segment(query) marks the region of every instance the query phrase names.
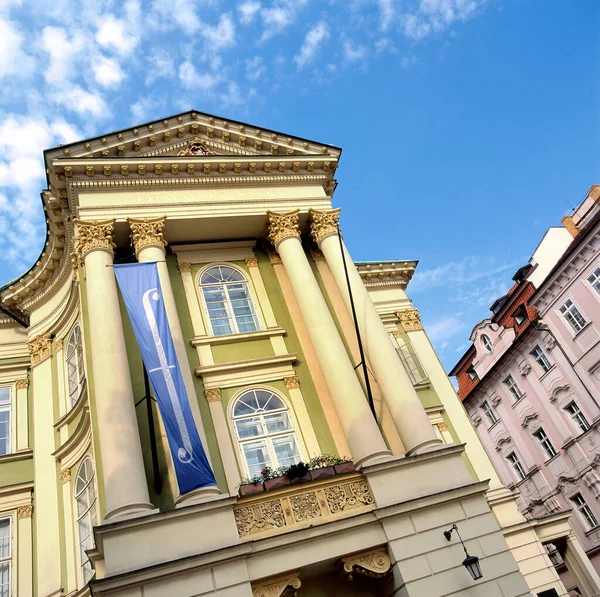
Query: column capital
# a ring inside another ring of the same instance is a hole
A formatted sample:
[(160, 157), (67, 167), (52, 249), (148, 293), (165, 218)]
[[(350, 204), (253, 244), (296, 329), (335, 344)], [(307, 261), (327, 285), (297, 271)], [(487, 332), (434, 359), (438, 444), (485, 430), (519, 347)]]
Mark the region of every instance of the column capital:
[(16, 380), (16, 388), (17, 390), (22, 389), (27, 389), (29, 386), (29, 380), (27, 379)]
[(280, 213), (278, 212), (267, 211), (268, 225), (268, 240), (277, 248), (280, 243), (287, 238), (293, 237), (300, 238), (299, 225), (299, 210), (292, 210), (294, 211)]
[(312, 218), (311, 225), (311, 235), (314, 241), (319, 245), (325, 238), (338, 234), (338, 225), (340, 213), (340, 208), (329, 210), (318, 210), (310, 209), (309, 212)]
[(405, 331), (413, 331), (422, 330), (423, 328), (420, 317), (419, 311), (415, 308), (408, 309), (396, 312), (396, 314), (403, 327)]
[(287, 389), (298, 389), (300, 386), (300, 381), (298, 376), (294, 375), (295, 376), (291, 376), (283, 378), (284, 383)]
[(299, 577), (299, 572), (295, 571), (287, 574), (262, 581), (257, 585), (252, 588), (252, 593), (253, 597), (281, 597), (289, 592), (289, 588), (294, 592), (290, 594), (296, 594), (295, 590), (301, 588), (301, 581)]
[(86, 221), (78, 219), (73, 220), (76, 226), (75, 253), (83, 260), (88, 253), (94, 250), (101, 250), (109, 252), (112, 256), (113, 251), (116, 246), (112, 237), (115, 219)]
[(210, 389), (205, 389), (205, 395), (208, 402), (221, 402), (221, 389), (219, 388), (208, 388)]
[(137, 256), (144, 248), (152, 246), (163, 248), (167, 243), (164, 238), (163, 231), (166, 220), (166, 216), (148, 218), (127, 218), (129, 224), (132, 232), (133, 240), (133, 244)]
[(28, 504), (30, 505), (25, 505), (17, 507), (17, 517), (18, 519), (22, 519), (31, 518), (33, 513), (34, 508), (32, 504)]
[(51, 356), (51, 351), (52, 341), (50, 331), (34, 338), (27, 343), (28, 349), (31, 356), (31, 364), (36, 365)]
[(67, 468), (60, 473), (60, 478), (61, 482), (63, 485), (71, 481), (71, 468)]
[(191, 273), (191, 263), (187, 262), (178, 262), (178, 268), (181, 273)]

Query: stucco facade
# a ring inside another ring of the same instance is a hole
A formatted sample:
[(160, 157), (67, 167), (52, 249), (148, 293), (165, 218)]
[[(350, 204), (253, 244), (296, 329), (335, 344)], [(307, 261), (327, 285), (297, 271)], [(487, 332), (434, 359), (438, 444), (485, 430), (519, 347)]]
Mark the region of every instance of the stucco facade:
[[(593, 373), (599, 362), (598, 332), (593, 323), (594, 316), (600, 313), (600, 295), (589, 281), (598, 266), (597, 187), (592, 187), (585, 201), (573, 216), (579, 223), (580, 229), (564, 243), (564, 235), (547, 235), (536, 251), (537, 259), (543, 254), (546, 258), (539, 268), (535, 260), (516, 274), (514, 285), (506, 296), (494, 303), (492, 317), (475, 326), (470, 339), (474, 343), (453, 371), (459, 381), (459, 393), (474, 425), (503, 482), (519, 493), (519, 509), (530, 519), (536, 520), (557, 512), (573, 512), (569, 521), (596, 569), (600, 570), (600, 410), (597, 399), (599, 387)], [(567, 587), (576, 587), (578, 583), (562, 564), (559, 556), (565, 547), (558, 541), (558, 555), (553, 555)], [(581, 322), (571, 307), (580, 304), (586, 320)], [(586, 219), (576, 217), (583, 211)]]
[[(48, 239), (40, 259), (29, 272), (0, 290), (0, 408), (3, 414), (0, 484), (1, 577), (4, 591), (17, 597), (197, 595), (240, 596), (323, 595), (399, 595), (519, 596), (550, 589), (566, 595), (541, 542), (569, 532), (563, 514), (534, 525), (519, 517), (512, 494), (501, 483), (469, 425), (405, 291), (417, 263), (353, 264), (338, 236), (339, 209), (331, 209), (340, 149), (200, 113), (188, 113), (45, 152), (49, 188), (41, 194), (48, 219)], [(113, 265), (135, 261), (156, 263), (170, 331), (194, 421), (217, 484), (180, 492), (162, 419), (146, 387), (139, 349), (115, 280)], [(323, 453), (350, 457), (356, 470), (324, 470), (300, 485), (282, 481), (281, 487), (241, 497), (238, 489), (257, 467), (309, 459)], [(261, 395), (277, 404), (278, 429), (272, 433), (266, 424), (258, 438), (245, 436), (249, 418), (235, 408), (244, 397)], [(470, 554), (480, 557), (484, 578), (474, 581), (462, 564), (464, 552), (455, 534), (448, 541), (443, 532), (456, 524)], [(360, 367), (351, 295), (371, 377), (373, 410)], [(589, 577), (589, 564), (578, 543), (571, 541), (569, 555)], [(214, 310), (215, 287), (221, 306)]]

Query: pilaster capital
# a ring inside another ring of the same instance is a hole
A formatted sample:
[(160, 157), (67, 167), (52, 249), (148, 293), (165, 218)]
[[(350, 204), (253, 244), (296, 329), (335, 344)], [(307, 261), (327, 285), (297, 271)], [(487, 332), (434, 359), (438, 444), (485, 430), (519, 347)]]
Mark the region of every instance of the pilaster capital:
[(51, 356), (52, 341), (50, 331), (34, 338), (27, 343), (28, 349), (31, 356), (31, 364), (36, 365)]
[(75, 253), (83, 260), (87, 254), (94, 250), (103, 250), (113, 254), (114, 248), (116, 248), (112, 235), (114, 228), (115, 219), (86, 221), (78, 219), (73, 220), (76, 226)]
[(352, 580), (353, 574), (357, 573), (361, 575), (373, 578), (381, 578), (388, 574), (391, 568), (391, 562), (389, 556), (383, 548), (352, 555), (348, 557), (342, 558), (343, 570), (348, 576), (348, 580)]
[(132, 232), (134, 249), (137, 256), (144, 248), (152, 246), (163, 248), (167, 244), (164, 238), (163, 233), (166, 220), (166, 216), (148, 218), (127, 218)]
[(311, 219), (311, 235), (313, 239), (318, 245), (326, 238), (338, 234), (338, 225), (340, 213), (340, 208), (329, 210), (318, 210), (310, 209)]
[(71, 468), (67, 468), (60, 473), (60, 478), (61, 482), (63, 485), (67, 483), (71, 480)]
[(248, 268), (254, 267), (258, 267), (258, 259), (255, 257), (251, 257), (253, 258), (247, 258), (246, 257), (245, 262)]
[(219, 388), (212, 388), (208, 389), (205, 389), (205, 395), (208, 402), (220, 402), (221, 400), (221, 389)]
[(290, 377), (285, 377), (283, 380), (285, 385), (288, 390), (293, 389), (298, 389), (300, 386), (300, 381), (298, 376), (288, 376)]
[(279, 213), (277, 212), (267, 211), (268, 225), (268, 240), (277, 248), (280, 243), (284, 240), (291, 237), (300, 238), (299, 225), (299, 210), (292, 210), (294, 211)]
[(415, 308), (411, 308), (402, 311), (396, 312), (397, 317), (402, 324), (405, 331), (413, 331), (422, 330), (423, 328), (420, 317), (419, 311)]
[(298, 572), (293, 572), (286, 575), (262, 581), (257, 586), (253, 587), (252, 597), (281, 597), (288, 594), (295, 595), (297, 589), (301, 588), (301, 582)]
[(19, 506), (17, 509), (17, 517), (18, 519), (22, 519), (31, 518), (33, 513), (33, 505), (29, 504), (27, 505)]
[(29, 380), (27, 379), (16, 380), (16, 389), (18, 390), (23, 389), (27, 389), (29, 386)]
[(178, 268), (181, 273), (191, 273), (191, 263), (187, 262), (178, 262)]

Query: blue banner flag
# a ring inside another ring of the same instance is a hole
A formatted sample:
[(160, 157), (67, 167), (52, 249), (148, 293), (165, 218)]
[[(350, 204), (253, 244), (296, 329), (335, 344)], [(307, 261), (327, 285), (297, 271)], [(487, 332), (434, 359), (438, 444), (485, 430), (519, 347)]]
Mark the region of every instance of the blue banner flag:
[[(204, 450), (193, 417), (170, 331), (160, 284), (156, 262), (115, 265), (114, 269), (118, 284), (122, 294), (165, 427), (180, 491), (183, 494), (200, 487), (217, 485)], [(100, 374), (110, 375), (109, 371)]]

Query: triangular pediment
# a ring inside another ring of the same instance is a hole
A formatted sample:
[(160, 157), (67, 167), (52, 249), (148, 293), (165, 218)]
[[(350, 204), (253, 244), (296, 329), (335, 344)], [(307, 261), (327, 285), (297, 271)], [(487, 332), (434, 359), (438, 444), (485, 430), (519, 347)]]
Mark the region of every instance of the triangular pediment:
[(197, 142), (212, 156), (268, 156), (272, 158), (298, 156), (329, 156), (336, 160), (339, 156), (342, 150), (333, 146), (270, 130), (248, 124), (194, 111), (189, 111), (160, 120), (113, 132), (97, 137), (47, 150), (45, 156), (48, 166), (51, 161), (63, 158), (76, 158), (80, 159), (117, 157), (136, 158), (185, 155), (192, 143)]

